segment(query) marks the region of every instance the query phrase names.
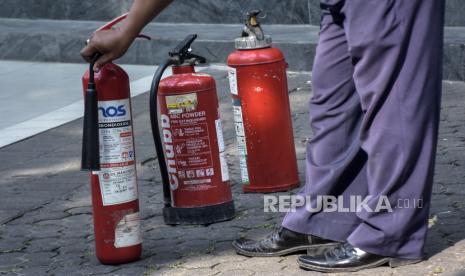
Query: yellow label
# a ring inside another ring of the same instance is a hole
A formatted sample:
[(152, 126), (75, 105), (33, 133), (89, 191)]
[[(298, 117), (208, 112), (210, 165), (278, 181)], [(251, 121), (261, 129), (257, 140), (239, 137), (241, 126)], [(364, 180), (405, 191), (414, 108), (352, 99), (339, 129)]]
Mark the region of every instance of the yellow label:
[(169, 112), (169, 114), (173, 114), (187, 112), (195, 111), (197, 108), (198, 103), (197, 98), (197, 94), (195, 93), (189, 93), (191, 94), (176, 95), (170, 96), (166, 96), (166, 105)]

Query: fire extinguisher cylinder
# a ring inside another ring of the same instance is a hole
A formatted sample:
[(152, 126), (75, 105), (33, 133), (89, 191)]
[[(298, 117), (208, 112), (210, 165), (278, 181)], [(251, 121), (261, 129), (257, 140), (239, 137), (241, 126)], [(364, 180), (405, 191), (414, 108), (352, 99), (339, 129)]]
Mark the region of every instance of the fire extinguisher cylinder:
[(230, 89), (233, 105), (234, 117), (239, 155), (239, 164), (244, 192), (259, 192), (263, 193), (285, 191), (299, 186), (299, 181), (291, 118), (286, 72), (287, 64), (282, 53), (278, 48), (272, 47), (272, 41), (270, 35), (264, 35), (256, 16), (261, 12), (254, 9), (248, 13), (241, 37), (235, 39), (236, 50), (228, 56), (227, 60)]
[[(195, 73), (194, 65), (205, 63), (206, 59), (190, 52), (190, 46), (197, 36), (193, 34), (188, 36), (169, 53), (169, 58), (158, 67), (153, 79), (150, 92), (150, 114), (152, 130), (163, 184), (164, 204), (163, 215), (166, 224), (172, 225), (181, 224), (209, 224), (234, 218), (234, 206), (230, 189), (226, 162), (224, 156), (224, 146), (220, 120), (218, 110), (218, 103), (214, 79), (209, 75)], [(172, 65), (173, 75), (162, 80), (163, 72)]]
[(189, 35), (172, 50), (169, 53), (169, 57), (161, 64), (160, 64), (155, 73), (151, 84), (150, 95), (150, 116), (152, 132), (159, 164), (162, 181), (165, 207), (171, 207), (171, 198), (170, 183), (167, 165), (166, 164), (162, 140), (160, 136), (160, 131), (158, 121), (157, 95), (160, 82), (164, 72), (169, 66), (177, 64), (182, 64), (185, 60), (190, 59), (197, 64), (206, 62), (205, 58), (190, 53), (190, 46), (197, 36), (196, 34)]
[[(83, 91), (85, 102), (85, 110), (83, 128), (82, 169), (89, 170), (91, 192), (95, 247), (97, 259), (104, 264), (120, 264), (138, 260), (141, 256), (142, 244), (135, 155), (132, 121), (132, 113), (129, 78), (126, 72), (119, 66), (111, 62), (104, 65), (98, 73), (93, 71), (94, 64), (101, 54), (97, 53), (93, 56), (89, 65), (89, 70), (82, 76)], [(124, 19), (127, 15), (122, 15), (97, 30), (109, 29), (115, 24)]]

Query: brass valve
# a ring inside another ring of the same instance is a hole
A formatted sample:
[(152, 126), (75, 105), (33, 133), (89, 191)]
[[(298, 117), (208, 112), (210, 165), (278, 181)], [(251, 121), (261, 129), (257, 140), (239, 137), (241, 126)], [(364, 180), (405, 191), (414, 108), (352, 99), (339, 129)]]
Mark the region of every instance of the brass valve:
[(246, 13), (247, 17), (245, 24), (245, 26), (242, 33), (242, 37), (253, 36), (255, 36), (258, 40), (262, 40), (264, 39), (264, 35), (263, 31), (260, 26), (260, 24), (257, 19), (257, 17), (261, 12), (261, 10), (252, 10)]

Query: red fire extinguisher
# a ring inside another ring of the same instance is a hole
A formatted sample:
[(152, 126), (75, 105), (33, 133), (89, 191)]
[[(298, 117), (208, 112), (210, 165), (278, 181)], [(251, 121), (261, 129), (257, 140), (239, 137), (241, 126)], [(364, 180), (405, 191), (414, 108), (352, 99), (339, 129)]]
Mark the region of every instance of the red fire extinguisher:
[[(98, 73), (94, 73), (93, 67), (100, 54), (96, 53), (90, 63), (89, 70), (85, 72), (82, 80), (85, 98), (84, 123), (83, 127), (82, 170), (90, 171), (96, 255), (100, 262), (106, 264), (119, 264), (134, 261), (140, 258), (142, 248), (141, 243), (138, 191), (136, 180), (136, 170), (129, 82), (127, 73), (120, 67), (112, 63), (105, 64)], [(115, 19), (96, 31), (108, 29), (125, 18), (126, 14)]]
[(269, 192), (284, 191), (298, 186), (299, 182), (288, 94), (286, 70), (287, 64), (282, 53), (279, 49), (271, 47), (271, 37), (264, 35), (256, 17), (261, 11), (250, 11), (241, 37), (235, 40), (235, 46), (237, 50), (230, 54), (227, 60), (230, 91), (232, 96), (234, 116), (240, 161), (241, 178), (244, 192)]
[[(226, 162), (219, 108), (214, 79), (209, 75), (195, 72), (194, 65), (206, 62), (204, 58), (190, 53), (190, 45), (198, 35), (190, 35), (169, 53), (169, 57), (158, 69), (153, 78), (150, 95), (150, 112), (153, 136), (155, 143), (163, 182), (164, 200), (165, 206), (163, 210), (164, 219), (166, 224), (207, 224), (230, 219), (234, 216), (234, 207), (229, 182), (228, 168)], [(162, 74), (172, 64), (173, 75), (161, 80)], [(158, 119), (157, 102), (159, 109), (160, 116)]]

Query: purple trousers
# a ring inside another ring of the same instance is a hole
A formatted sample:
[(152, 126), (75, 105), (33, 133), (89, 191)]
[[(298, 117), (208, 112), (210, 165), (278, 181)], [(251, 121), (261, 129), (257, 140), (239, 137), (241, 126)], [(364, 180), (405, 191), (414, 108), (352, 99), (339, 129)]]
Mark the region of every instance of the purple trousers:
[(362, 208), (352, 212), (311, 212), (304, 206), (286, 214), (282, 226), (297, 232), (311, 234), (337, 241), (345, 241), (370, 253), (401, 258), (421, 258), (426, 237), (436, 149), (441, 95), (444, 0), (323, 0), (320, 36), (313, 67), (312, 84), (313, 94), (309, 106), (313, 136), (307, 147), (306, 172), (306, 184), (299, 194), (314, 197), (324, 195), (342, 196), (345, 206), (351, 196), (371, 197), (366, 204), (374, 210), (382, 197), (387, 198), (392, 209), (370, 212)]

